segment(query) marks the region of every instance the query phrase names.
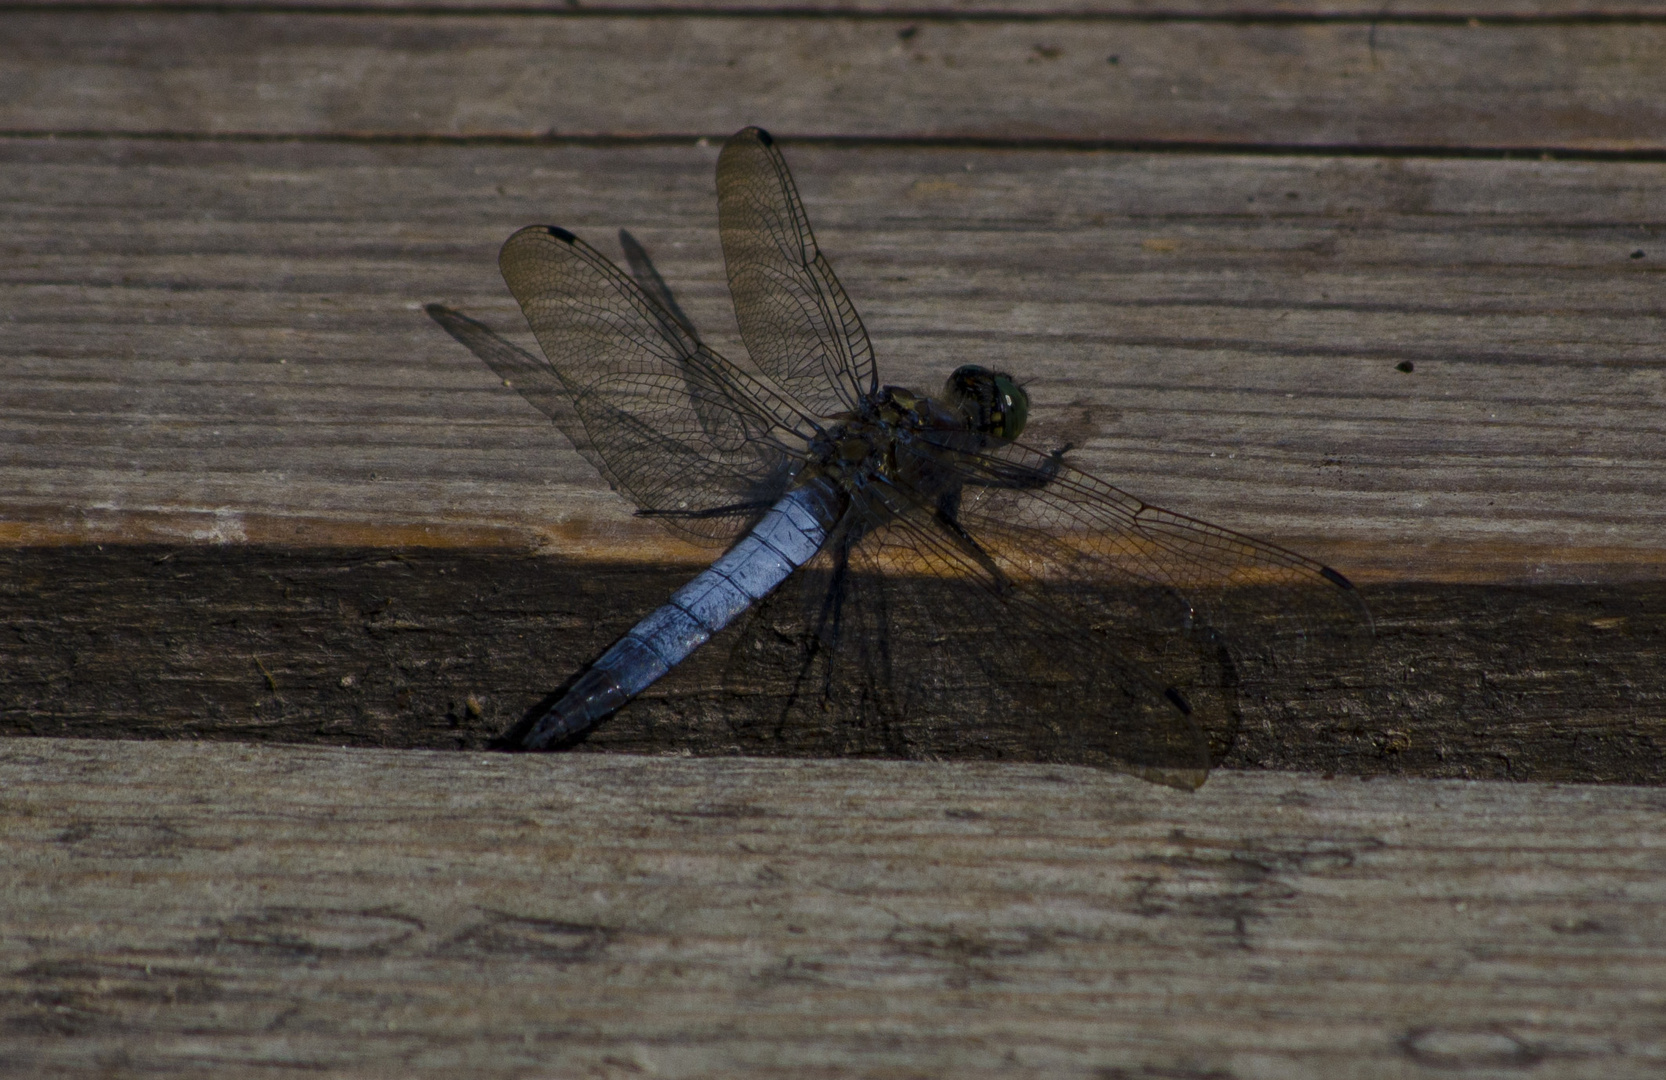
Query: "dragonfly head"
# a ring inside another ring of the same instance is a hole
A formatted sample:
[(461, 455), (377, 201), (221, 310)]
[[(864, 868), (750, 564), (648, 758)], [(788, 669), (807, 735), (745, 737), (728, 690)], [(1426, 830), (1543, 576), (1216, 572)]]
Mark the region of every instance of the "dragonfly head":
[(1027, 394), (1009, 375), (976, 365), (963, 365), (951, 374), (945, 387), (945, 399), (966, 417), (971, 430), (1006, 440), (1016, 439), (1026, 425), (1029, 403)]

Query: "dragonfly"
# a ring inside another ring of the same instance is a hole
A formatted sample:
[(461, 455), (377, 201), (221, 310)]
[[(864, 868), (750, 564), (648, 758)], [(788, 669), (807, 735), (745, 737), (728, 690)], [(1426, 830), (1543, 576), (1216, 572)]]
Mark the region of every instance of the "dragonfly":
[(1234, 743), (1247, 676), (1311, 654), (1349, 656), (1371, 632), (1370, 616), (1351, 581), (1331, 567), (1273, 544), (1146, 503), (1071, 464), (1068, 444), (1048, 449), (1022, 442), (1032, 404), (1020, 380), (996, 366), (959, 364), (934, 396), (881, 382), (870, 334), (816, 241), (783, 152), (767, 131), (751, 126), (728, 138), (716, 163), (720, 240), (746, 362), (727, 360), (704, 341), (635, 241), (622, 231), (630, 274), (571, 232), (555, 226), (523, 227), (503, 244), (498, 264), (544, 356), (538, 357), (463, 314), (432, 304), (428, 313), (553, 423), (638, 514), (723, 553), (604, 652), (519, 736), (528, 750), (569, 746), (737, 622), (724, 681), (763, 702), (773, 738), (788, 752), (1023, 760), (1104, 767), (1180, 788), (1197, 788)]

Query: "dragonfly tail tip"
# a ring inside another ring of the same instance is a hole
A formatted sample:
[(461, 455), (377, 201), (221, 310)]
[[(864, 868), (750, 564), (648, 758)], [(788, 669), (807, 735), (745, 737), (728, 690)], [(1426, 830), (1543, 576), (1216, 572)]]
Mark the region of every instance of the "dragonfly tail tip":
[(1339, 572), (1327, 566), (1321, 566), (1319, 571), (1322, 576), (1340, 588), (1354, 591), (1355, 587), (1351, 581)]

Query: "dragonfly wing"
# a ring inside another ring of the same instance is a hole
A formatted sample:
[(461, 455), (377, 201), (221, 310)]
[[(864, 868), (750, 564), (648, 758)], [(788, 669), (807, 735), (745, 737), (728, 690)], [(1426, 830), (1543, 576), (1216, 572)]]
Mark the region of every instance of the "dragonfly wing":
[(744, 529), (786, 488), (801, 440), (801, 410), (775, 390), (712, 352), (626, 274), (570, 232), (534, 225), (512, 235), (500, 254), (500, 266), (548, 361), (536, 376), (527, 370), (525, 356), (475, 348), (478, 337), (462, 339), (496, 371), (501, 363), (529, 401), (550, 415), (600, 473), (642, 510), (695, 540), (726, 541)]
[(1372, 635), (1371, 617), (1357, 590), (1343, 575), (1315, 560), (1254, 537), (1149, 504), (1048, 454), (1017, 444), (991, 445), (970, 453), (956, 453), (953, 443), (966, 437), (951, 434), (936, 441), (929, 451), (934, 461), (949, 458), (961, 487), (957, 511), (962, 524), (1002, 555), (1009, 573), (1071, 583), (1070, 588), (1129, 585), (1162, 587), (1185, 601), (1181, 612), (1246, 644), (1250, 638), (1294, 646), (1363, 645)]
[[(1019, 558), (1036, 570), (1037, 546), (1013, 546), (987, 528), (973, 531), (948, 499), (926, 506), (913, 491), (905, 502), (894, 489), (884, 492), (893, 520), (866, 544), (871, 561), (893, 579), (910, 581), (907, 623), (933, 629), (928, 639), (916, 633), (902, 679), (915, 695), (909, 710), (973, 747), (978, 740), (1022, 748), (1035, 759), (1112, 768), (1173, 786), (1196, 788), (1237, 737), (1236, 673), (1216, 633), (1178, 617), (1179, 601), (1163, 589), (1142, 584), (1089, 592), (1053, 574), (1023, 572)], [(975, 702), (983, 722), (967, 732), (954, 725), (955, 708)]]
[[(685, 341), (699, 342), (699, 335), (691, 320), (683, 310), (644, 248), (628, 230), (620, 229), (618, 236), (633, 281), (663, 312), (671, 317), (671, 323), (658, 319), (654, 327), (678, 356), (686, 352)], [(702, 425), (709, 435), (717, 435), (727, 421), (727, 409), (722, 406), (715, 407), (708, 397), (697, 392), (696, 386), (691, 383), (688, 388), (691, 400)]]
[(851, 410), (878, 386), (871, 344), (862, 321), (817, 244), (785, 160), (767, 132), (751, 126), (731, 136), (720, 155), (717, 176), (720, 232), (737, 320), (751, 361), (803, 404), (823, 417)]

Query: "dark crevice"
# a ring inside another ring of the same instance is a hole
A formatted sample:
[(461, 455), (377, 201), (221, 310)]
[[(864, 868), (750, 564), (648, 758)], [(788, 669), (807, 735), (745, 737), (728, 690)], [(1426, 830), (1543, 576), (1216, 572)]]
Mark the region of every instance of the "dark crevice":
[(1000, 22), (1019, 23), (1198, 24), (1290, 26), (1323, 25), (1494, 27), (1539, 26), (1666, 25), (1666, 13), (1640, 12), (1521, 13), (1353, 12), (1293, 12), (1276, 10), (1216, 12), (1177, 10), (1090, 12), (1068, 10), (1038, 11), (969, 11), (929, 7), (852, 11), (835, 7), (759, 7), (715, 5), (701, 8), (649, 5), (590, 7), (574, 0), (547, 6), (515, 5), (406, 4), (385, 6), (315, 5), (300, 3), (172, 3), (130, 4), (88, 3), (0, 3), (0, 13), (163, 15), (176, 14), (275, 15), (387, 18), (504, 18), (671, 17), (691, 19), (789, 19), (843, 21), (952, 23)]
[[(935, 149), (1001, 151), (1106, 152), (1188, 155), (1221, 155), (1523, 161), (1524, 160), (1666, 163), (1666, 145), (1646, 149), (1610, 150), (1557, 146), (1458, 146), (1377, 144), (1324, 144), (1223, 141), (1031, 137), (774, 134), (777, 141), (789, 145), (846, 149)], [(626, 148), (688, 145), (702, 140), (719, 146), (731, 132), (627, 134), (496, 133), (462, 134), (371, 132), (308, 133), (296, 132), (191, 132), (165, 131), (0, 129), (0, 139), (249, 144), (331, 144), (381, 146), (468, 146)]]

